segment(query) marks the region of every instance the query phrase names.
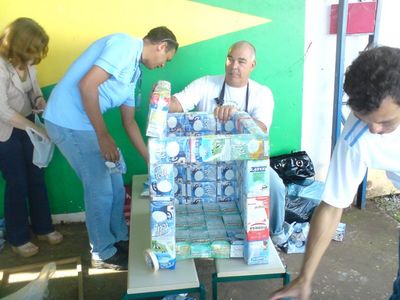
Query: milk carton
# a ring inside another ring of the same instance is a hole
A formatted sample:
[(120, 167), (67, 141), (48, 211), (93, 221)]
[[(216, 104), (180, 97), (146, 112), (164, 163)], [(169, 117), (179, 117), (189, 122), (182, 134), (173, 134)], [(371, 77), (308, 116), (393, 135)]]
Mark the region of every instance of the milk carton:
[(170, 198), (174, 197), (174, 181), (173, 164), (159, 164), (157, 165), (150, 165), (149, 172), (149, 188), (150, 196), (154, 199), (151, 199), (155, 201), (157, 200), (161, 201), (170, 200)]
[(204, 163), (202, 164), (193, 164), (189, 165), (188, 170), (188, 176), (187, 180), (190, 181), (194, 182), (215, 181), (216, 181), (217, 177), (217, 168), (215, 163)]
[(217, 124), (217, 134), (233, 134), (237, 133), (236, 131), (235, 124), (233, 119), (229, 119), (225, 122), (222, 122), (218, 120), (217, 121), (216, 126)]
[(224, 181), (228, 181), (237, 180), (237, 169), (236, 162), (232, 161), (230, 162), (226, 161), (228, 162), (217, 162), (217, 180)]
[(187, 181), (187, 166), (184, 164), (173, 164), (174, 180), (179, 183), (183, 183)]
[(169, 162), (174, 163), (178, 163), (183, 164), (189, 161), (190, 154), (189, 141), (186, 137), (170, 137), (172, 138), (165, 139), (165, 149), (167, 158)]
[(249, 160), (243, 162), (242, 185), (243, 191), (246, 195), (250, 197), (263, 196), (268, 196), (270, 191), (269, 186), (270, 186), (269, 179), (270, 171), (269, 164), (269, 160)]
[(231, 197), (233, 198), (237, 196), (237, 182), (235, 181), (218, 181), (217, 184), (217, 196), (227, 197)]
[(184, 136), (185, 134), (186, 123), (186, 118), (184, 113), (169, 113), (167, 119), (167, 133), (169, 137), (174, 136)]
[(269, 197), (253, 197), (249, 198), (246, 198), (245, 201), (246, 202), (243, 206), (243, 210), (241, 211), (243, 220), (244, 228), (246, 232), (246, 237), (248, 241), (251, 241), (268, 239), (269, 235)]
[(201, 112), (197, 112), (195, 113), (187, 113), (186, 116), (186, 133), (189, 135), (210, 135), (210, 134), (214, 135), (216, 132), (216, 121), (214, 115), (211, 113)]
[(261, 264), (268, 264), (269, 260), (269, 253), (268, 240), (261, 240), (259, 241), (245, 241), (244, 250), (244, 259), (246, 263), (250, 265)]
[(151, 96), (150, 103), (148, 119), (148, 125), (146, 135), (150, 137), (164, 137), (165, 133), (168, 112), (170, 100), (170, 95), (171, 87), (170, 82), (166, 81), (158, 81)]
[(156, 256), (159, 263), (160, 269), (174, 269), (176, 264), (175, 232), (175, 214), (172, 202), (156, 202), (150, 201), (150, 218), (151, 240), (151, 248)]
[(187, 185), (187, 192), (189, 197), (201, 198), (206, 197), (214, 197), (216, 196), (217, 186), (216, 182), (193, 182)]

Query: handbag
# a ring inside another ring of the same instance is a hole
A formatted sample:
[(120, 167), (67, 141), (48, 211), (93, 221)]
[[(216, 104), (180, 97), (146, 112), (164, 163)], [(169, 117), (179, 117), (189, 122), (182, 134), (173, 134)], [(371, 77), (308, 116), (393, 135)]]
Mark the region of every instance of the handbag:
[(314, 177), (315, 173), (313, 164), (311, 159), (305, 151), (292, 152), (290, 153), (272, 157), (270, 157), (270, 165), (277, 173), (281, 178), (285, 184), (291, 183), (302, 184), (307, 178)]
[[(26, 131), (34, 147), (32, 163), (36, 165), (36, 166), (40, 168), (47, 167), (51, 160), (53, 155), (54, 149), (54, 143), (47, 138), (42, 136), (43, 135), (32, 128), (28, 127), (27, 126)], [(44, 128), (44, 125), (37, 114), (35, 114), (35, 124), (40, 127)]]

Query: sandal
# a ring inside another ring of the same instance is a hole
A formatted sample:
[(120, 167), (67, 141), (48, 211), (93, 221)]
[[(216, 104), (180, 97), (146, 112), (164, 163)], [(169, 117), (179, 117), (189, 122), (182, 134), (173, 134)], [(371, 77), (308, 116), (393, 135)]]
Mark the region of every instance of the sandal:
[(39, 247), (30, 242), (28, 242), (20, 246), (12, 246), (12, 250), (16, 253), (23, 257), (30, 257), (38, 253), (39, 251)]
[(37, 235), (38, 240), (47, 241), (49, 244), (54, 245), (61, 243), (63, 239), (63, 235), (60, 233), (56, 231), (54, 231), (48, 234), (42, 235)]

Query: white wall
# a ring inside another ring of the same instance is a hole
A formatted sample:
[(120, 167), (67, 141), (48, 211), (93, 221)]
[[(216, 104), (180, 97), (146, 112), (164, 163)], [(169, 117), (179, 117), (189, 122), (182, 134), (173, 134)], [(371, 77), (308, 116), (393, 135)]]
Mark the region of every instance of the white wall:
[[(327, 0), (318, 0), (314, 1), (306, 1), (305, 46), (304, 80), (303, 91), (303, 113), (302, 136), (302, 149), (308, 152), (314, 163), (318, 179), (324, 180), (328, 168), (330, 155), (334, 89), (334, 82), (336, 51), (336, 35), (329, 35), (330, 9), (331, 4), (335, 4), (339, 1)], [(378, 33), (378, 44), (400, 47), (400, 20), (398, 16), (400, 1), (396, 0), (380, 0), (382, 5), (380, 23), (380, 29)], [(352, 61), (368, 44), (368, 35), (347, 35), (345, 43), (345, 67), (349, 65)]]

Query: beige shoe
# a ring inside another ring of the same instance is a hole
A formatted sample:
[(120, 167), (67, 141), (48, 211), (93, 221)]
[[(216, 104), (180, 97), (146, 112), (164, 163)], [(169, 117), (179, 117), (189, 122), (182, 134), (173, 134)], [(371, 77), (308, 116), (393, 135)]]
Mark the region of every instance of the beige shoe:
[(60, 233), (56, 231), (54, 231), (48, 234), (42, 235), (37, 235), (38, 239), (43, 241), (43, 240), (48, 242), (49, 244), (54, 245), (61, 243), (63, 239), (63, 235)]
[(29, 242), (25, 244), (17, 247), (16, 246), (12, 246), (12, 250), (16, 253), (23, 257), (30, 257), (38, 253), (39, 252), (39, 248), (37, 246), (30, 242)]

